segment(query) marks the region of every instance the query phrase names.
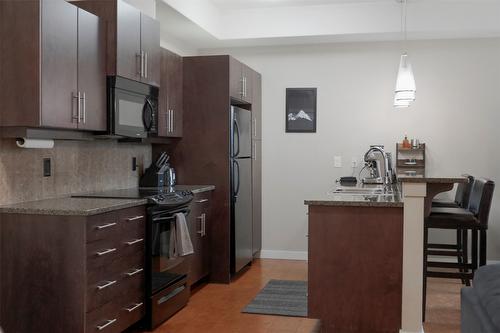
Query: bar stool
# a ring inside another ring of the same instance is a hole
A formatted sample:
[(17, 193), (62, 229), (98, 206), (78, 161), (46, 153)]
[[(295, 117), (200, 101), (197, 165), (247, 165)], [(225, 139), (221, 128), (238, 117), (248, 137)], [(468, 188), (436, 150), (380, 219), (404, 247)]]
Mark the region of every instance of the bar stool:
[[(448, 208), (446, 213), (435, 212), (425, 219), (424, 234), (424, 249), (423, 314), (423, 319), (425, 322), (426, 289), (428, 277), (445, 278), (457, 278), (465, 281), (468, 286), (478, 266), (478, 233), (480, 234), (481, 240), (480, 248), (481, 260), (481, 264), (486, 264), (486, 231), (488, 227), (488, 220), (495, 184), (492, 180), (480, 178), (474, 181), (471, 192), (468, 209), (460, 208)], [(429, 229), (448, 229), (461, 230), (462, 234), (462, 247), (460, 248), (456, 245), (451, 245), (445, 248), (443, 244), (428, 244), (428, 233)], [(428, 255), (439, 254), (441, 251), (430, 250), (434, 248), (440, 248), (458, 257), (463, 257), (457, 263), (428, 261)], [(471, 251), (472, 262), (469, 264), (466, 254), (468, 245), (468, 233), (470, 229), (472, 242)], [(460, 272), (446, 272), (429, 270), (428, 268), (433, 268), (458, 269)]]
[(454, 201), (432, 200), (432, 208), (436, 209), (437, 208), (454, 208), (458, 207), (467, 208), (469, 203), (470, 195), (472, 187), (474, 181), (474, 177), (468, 174), (464, 174), (461, 176), (468, 178), (468, 183), (462, 183), (458, 184), (456, 192)]
[[(432, 204), (431, 213), (454, 213), (454, 210), (449, 210), (446, 208), (468, 208), (469, 204), (470, 196), (474, 180), (474, 176), (467, 174), (463, 174), (462, 176), (467, 178), (469, 182), (458, 184), (454, 201), (433, 200)], [(468, 263), (468, 256), (467, 241), (463, 239), (467, 237), (467, 232), (464, 233), (462, 229), (456, 229), (456, 244), (428, 244), (428, 254), (431, 255), (457, 257), (457, 263)], [(471, 282), (467, 279), (463, 279), (462, 283), (469, 286)]]

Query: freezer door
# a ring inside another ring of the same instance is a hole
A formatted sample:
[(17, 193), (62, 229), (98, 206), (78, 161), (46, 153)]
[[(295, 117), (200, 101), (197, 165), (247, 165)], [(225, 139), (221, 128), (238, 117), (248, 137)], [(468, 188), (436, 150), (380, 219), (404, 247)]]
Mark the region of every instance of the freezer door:
[(232, 106), (231, 109), (231, 157), (239, 157), (237, 158), (251, 157), (251, 121), (252, 123), (251, 111)]
[(251, 262), (253, 254), (252, 251), (252, 192), (251, 169), (251, 159), (246, 158), (244, 159), (232, 159), (233, 181), (233, 199), (234, 219), (233, 223), (234, 233), (234, 261), (235, 273)]

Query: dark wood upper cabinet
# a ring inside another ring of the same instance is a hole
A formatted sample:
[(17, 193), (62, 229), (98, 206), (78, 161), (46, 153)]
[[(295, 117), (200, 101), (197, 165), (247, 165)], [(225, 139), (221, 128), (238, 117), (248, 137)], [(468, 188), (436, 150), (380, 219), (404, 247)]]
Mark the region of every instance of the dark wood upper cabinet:
[(159, 22), (142, 13), (137, 9), (122, 0), (80, 0), (71, 2), (79, 7), (91, 12), (107, 21), (107, 75), (116, 75), (154, 85), (159, 86), (160, 82), (159, 72), (160, 64), (160, 27)]
[(161, 56), (160, 39), (160, 23), (146, 15), (141, 13), (141, 45), (144, 55), (144, 77), (142, 81), (153, 85), (160, 86), (160, 60)]
[(252, 103), (252, 88), (253, 70), (244, 64), (233, 58), (229, 56), (229, 69), (230, 95), (232, 98), (245, 103)]
[[(117, 11), (115, 20), (116, 30), (116, 51), (115, 55), (109, 55), (108, 61), (115, 62), (115, 68), (108, 74), (112, 75), (114, 74), (131, 79), (141, 80), (143, 75), (142, 70), (143, 55), (141, 52), (141, 12), (134, 7), (122, 1), (117, 1), (116, 6)], [(108, 43), (115, 43), (108, 39)]]
[(42, 57), (41, 64), (41, 124), (45, 127), (76, 129), (78, 125), (78, 114), (77, 109), (81, 110), (81, 106), (78, 91), (78, 8), (64, 1), (46, 1), (41, 2), (41, 53)]
[(253, 71), (252, 74), (252, 135), (252, 139), (262, 139), (262, 90), (261, 75), (257, 72)]
[(105, 131), (107, 127), (106, 98), (105, 54), (106, 49), (105, 38), (105, 22), (94, 15), (79, 9), (78, 14), (78, 82), (79, 91), (81, 92), (82, 104), (82, 118), (77, 128), (99, 131)]
[(103, 44), (99, 42), (103, 37), (102, 22), (95, 16), (82, 10), (63, 0), (40, 0), (38, 1), (0, 1), (0, 38), (6, 47), (2, 47), (2, 57), (0, 81), (2, 87), (0, 94), (2, 105), (0, 116), (2, 126), (11, 127), (39, 127), (65, 129), (103, 130), (105, 126), (105, 73), (103, 65), (105, 58)]
[(183, 133), (183, 80), (182, 57), (166, 49), (161, 49), (161, 62), (160, 95), (158, 136), (163, 137), (182, 137)]

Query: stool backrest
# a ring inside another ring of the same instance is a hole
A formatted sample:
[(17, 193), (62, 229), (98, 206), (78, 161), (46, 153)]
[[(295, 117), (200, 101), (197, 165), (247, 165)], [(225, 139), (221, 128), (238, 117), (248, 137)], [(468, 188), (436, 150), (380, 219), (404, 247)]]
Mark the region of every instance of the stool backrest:
[(455, 198), (455, 203), (459, 205), (459, 206), (463, 208), (467, 208), (469, 205), (470, 196), (472, 188), (474, 181), (474, 177), (470, 175), (466, 174), (461, 175), (468, 178), (468, 182), (466, 183), (459, 183), (457, 187)]
[(488, 179), (484, 178), (477, 178), (474, 182), (472, 187), (468, 209), (478, 218), (481, 225), (486, 226), (488, 225), (488, 220), (495, 186), (494, 182)]

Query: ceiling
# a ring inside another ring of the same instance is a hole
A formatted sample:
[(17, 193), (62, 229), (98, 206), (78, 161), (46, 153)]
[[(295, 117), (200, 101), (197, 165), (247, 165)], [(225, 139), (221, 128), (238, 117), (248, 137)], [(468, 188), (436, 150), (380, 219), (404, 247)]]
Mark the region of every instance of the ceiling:
[[(394, 0), (188, 0), (157, 0), (157, 17), (162, 25), (162, 35), (187, 44), (192, 48), (201, 49), (235, 47), (247, 47), (277, 45), (290, 45), (320, 43), (374, 41), (401, 40), (401, 4)], [(424, 39), (479, 38), (500, 37), (500, 0), (408, 0), (408, 39)]]

